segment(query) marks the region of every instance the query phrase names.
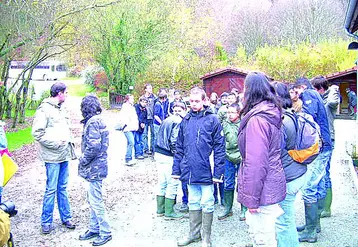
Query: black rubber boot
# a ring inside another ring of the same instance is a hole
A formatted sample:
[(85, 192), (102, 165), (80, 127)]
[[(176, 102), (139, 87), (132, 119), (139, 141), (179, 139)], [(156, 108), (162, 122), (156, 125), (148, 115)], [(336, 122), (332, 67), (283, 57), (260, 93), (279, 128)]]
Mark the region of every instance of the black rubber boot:
[(186, 246), (192, 243), (201, 241), (201, 236), (200, 232), (202, 224), (202, 211), (200, 210), (189, 210), (189, 215), (190, 231), (188, 236), (187, 236), (183, 239), (179, 241), (178, 241), (177, 245), (180, 246)]
[(305, 228), (299, 235), (299, 242), (306, 242), (313, 243), (317, 242), (317, 227), (316, 229), (318, 214), (318, 202), (314, 203), (306, 203), (304, 204), (305, 208), (305, 215), (306, 223)]
[(226, 191), (225, 189), (224, 194), (224, 200), (225, 204), (224, 205), (225, 209), (223, 213), (222, 213), (218, 216), (218, 220), (222, 220), (228, 217), (233, 215), (232, 210), (233, 201), (234, 197), (234, 190), (232, 190)]
[(318, 210), (317, 225), (316, 224), (317, 233), (320, 233), (321, 231), (320, 217), (322, 212), (323, 212), (325, 204), (325, 198), (321, 198), (323, 199), (319, 199), (317, 203), (318, 203)]
[(173, 206), (174, 208), (175, 201), (176, 200), (172, 199), (165, 198), (165, 213), (164, 215), (166, 220), (178, 220), (183, 218), (183, 215), (175, 212)]
[[(203, 213), (202, 216), (202, 247), (210, 247), (212, 246), (211, 241), (211, 228), (213, 220), (213, 213)], [(226, 199), (225, 197), (225, 200), (227, 203)]]
[(165, 197), (164, 196), (160, 196), (158, 194), (156, 198), (157, 200), (157, 217), (160, 217), (164, 215), (165, 211), (165, 207), (164, 205), (165, 201)]

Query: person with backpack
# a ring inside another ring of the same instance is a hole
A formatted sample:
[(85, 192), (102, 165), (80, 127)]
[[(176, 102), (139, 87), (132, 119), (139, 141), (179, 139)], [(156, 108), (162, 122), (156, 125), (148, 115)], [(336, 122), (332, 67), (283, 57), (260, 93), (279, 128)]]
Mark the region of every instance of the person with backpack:
[[(333, 153), (335, 137), (334, 121), (340, 101), (340, 97), (339, 88), (337, 85), (333, 85), (329, 86), (327, 80), (323, 76), (319, 76), (312, 79), (312, 84), (315, 89), (322, 97), (325, 108), (327, 114), (330, 132), (330, 135), (332, 143), (332, 151)], [(330, 171), (331, 155), (326, 165), (325, 186), (327, 191), (324, 206), (323, 212), (321, 213), (320, 217), (331, 217), (332, 189), (332, 185), (330, 175)]]
[(316, 159), (308, 166), (307, 177), (307, 181), (302, 190), (305, 212), (305, 217), (306, 225), (297, 227), (297, 230), (300, 232), (299, 237), (299, 241), (313, 243), (317, 242), (317, 232), (321, 232), (320, 220), (319, 216), (323, 210), (326, 194), (325, 179), (326, 167), (332, 153), (332, 145), (328, 120), (327, 115), (322, 98), (317, 91), (314, 90), (310, 82), (307, 78), (298, 78), (295, 83), (295, 89), (303, 103), (303, 107), (302, 111), (311, 115), (320, 128), (321, 137), (322, 139), (322, 146), (321, 151)]
[(283, 201), (286, 195), (286, 185), (285, 176), (280, 158), (281, 150), (281, 137), (282, 113), (280, 103), (277, 99), (274, 89), (266, 75), (260, 72), (250, 72), (246, 77), (244, 84), (244, 106), (240, 116), (242, 116), (238, 133), (238, 144), (242, 159), (242, 164), (239, 170), (238, 179), (238, 202), (249, 208), (246, 214), (246, 223), (248, 224), (250, 237), (254, 246), (276, 247), (277, 245), (275, 230), (275, 224), (277, 217), (281, 215), (283, 211), (278, 204)]
[(290, 156), (289, 151), (296, 148), (296, 141), (299, 136), (299, 132), (296, 128), (297, 122), (297, 116), (293, 109), (293, 105), (288, 88), (285, 84), (277, 82), (274, 85), (278, 98), (281, 102), (283, 109), (283, 123), (281, 129), (282, 140), (281, 159), (286, 179), (286, 198), (279, 204), (285, 213), (277, 218), (276, 226), (277, 247), (299, 247), (298, 234), (296, 229), (295, 216), (295, 210), (294, 205), (297, 194), (306, 182), (306, 176), (307, 166), (296, 161)]

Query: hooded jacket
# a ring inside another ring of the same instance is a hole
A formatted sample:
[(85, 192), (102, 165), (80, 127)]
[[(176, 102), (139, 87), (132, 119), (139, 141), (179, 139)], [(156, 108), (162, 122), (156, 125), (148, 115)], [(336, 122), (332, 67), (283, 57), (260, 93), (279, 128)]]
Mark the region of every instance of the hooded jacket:
[(332, 139), (333, 141), (335, 139), (334, 120), (336, 115), (337, 109), (340, 99), (339, 87), (336, 85), (331, 85), (325, 93), (321, 95), (323, 100), (324, 105), (326, 110), (329, 127), (331, 140)]
[(238, 165), (241, 161), (241, 155), (238, 146), (238, 131), (240, 124), (240, 119), (236, 122), (232, 122), (228, 119), (223, 120), (223, 127), (225, 138), (226, 146), (225, 144), (226, 152), (226, 159), (233, 163), (234, 165)]
[[(213, 183), (213, 177), (219, 179), (224, 175), (225, 153), (225, 141), (222, 127), (216, 115), (211, 111), (210, 107), (205, 107), (201, 112), (194, 112), (191, 110), (183, 119), (179, 127), (179, 132), (176, 145), (176, 151), (173, 164), (172, 175), (180, 176), (180, 180), (185, 183), (192, 184), (198, 184), (209, 185)], [(209, 159), (212, 152), (214, 152), (214, 170), (212, 175), (211, 165)]]
[(43, 161), (49, 163), (60, 163), (71, 159), (70, 143), (72, 138), (71, 137), (69, 122), (66, 112), (63, 106), (59, 105), (57, 100), (54, 98), (48, 98), (43, 100), (43, 101), (38, 108), (33, 122), (32, 131), (32, 135), (34, 136), (35, 140), (39, 142), (40, 146), (40, 156)]
[(239, 171), (238, 180), (238, 201), (249, 208), (257, 208), (261, 206), (271, 205), (283, 201), (286, 195), (286, 182), (281, 160), (281, 135), (280, 131), (282, 122), (280, 110), (273, 104), (266, 101), (263, 101), (250, 110), (242, 119), (238, 133), (238, 141), (242, 159), (242, 165)]
[(79, 175), (88, 181), (102, 180), (107, 177), (108, 172), (107, 151), (109, 143), (109, 132), (106, 125), (100, 115), (95, 115), (90, 118), (85, 122), (84, 127), (82, 138), (81, 148), (82, 154), (79, 160), (79, 164), (78, 171)]
[(125, 128), (123, 128), (123, 132), (137, 131), (139, 126), (139, 123), (137, 114), (134, 106), (127, 102), (122, 105), (122, 109), (121, 109), (119, 118), (120, 120), (120, 125)]

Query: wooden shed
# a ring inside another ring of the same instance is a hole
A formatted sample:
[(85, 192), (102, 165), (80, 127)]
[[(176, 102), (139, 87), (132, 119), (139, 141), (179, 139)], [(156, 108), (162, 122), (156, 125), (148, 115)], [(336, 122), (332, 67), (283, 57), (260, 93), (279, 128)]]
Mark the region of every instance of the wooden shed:
[(220, 96), (224, 92), (230, 92), (233, 88), (237, 88), (241, 92), (243, 91), (245, 78), (248, 72), (240, 69), (231, 67), (226, 67), (228, 68), (223, 68), (206, 74), (200, 78), (203, 82), (203, 87), (207, 95), (210, 96), (212, 92), (216, 93)]
[(340, 110), (339, 114), (347, 114), (348, 112), (348, 99), (347, 95), (345, 91), (346, 88), (350, 88), (352, 91), (356, 92), (357, 88), (357, 72), (358, 66), (356, 66), (349, 69), (327, 75), (325, 77), (329, 83), (333, 83), (338, 85), (340, 90), (340, 93), (342, 97), (342, 102), (340, 106)]

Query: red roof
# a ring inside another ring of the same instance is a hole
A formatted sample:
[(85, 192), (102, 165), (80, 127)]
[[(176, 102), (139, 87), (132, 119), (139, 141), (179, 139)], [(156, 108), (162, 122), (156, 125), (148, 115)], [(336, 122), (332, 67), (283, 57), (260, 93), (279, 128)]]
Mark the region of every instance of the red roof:
[(357, 72), (358, 66), (354, 66), (354, 67), (347, 69), (343, 71), (333, 73), (325, 76), (326, 79), (329, 80), (335, 79), (340, 77), (355, 73)]
[(209, 78), (215, 76), (228, 72), (231, 72), (239, 74), (246, 75), (250, 72), (238, 68), (232, 67), (225, 67), (227, 68), (222, 68), (212, 72), (206, 74), (200, 77), (201, 80), (204, 80)]

